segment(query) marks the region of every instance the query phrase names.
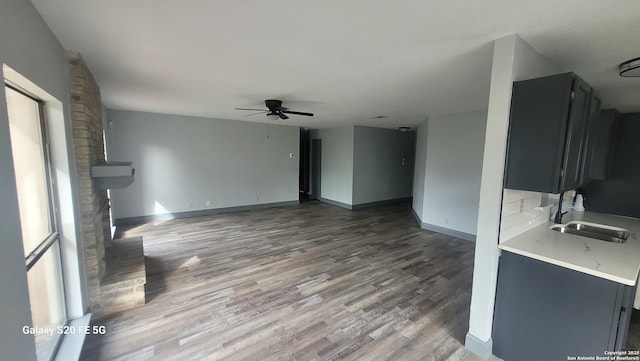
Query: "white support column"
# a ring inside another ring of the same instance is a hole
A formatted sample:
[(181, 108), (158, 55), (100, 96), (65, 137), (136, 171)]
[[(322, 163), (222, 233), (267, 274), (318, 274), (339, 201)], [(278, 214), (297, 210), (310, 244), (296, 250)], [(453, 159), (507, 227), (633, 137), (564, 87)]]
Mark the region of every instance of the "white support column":
[(502, 201), (504, 168), (505, 161), (510, 109), (513, 82), (526, 79), (554, 74), (560, 72), (557, 68), (528, 44), (515, 34), (494, 40), (494, 49), (483, 162), (477, 231), (469, 328), (465, 345), (471, 351), (487, 359), (492, 351), (492, 332), (499, 257), (498, 243)]
[(469, 328), (465, 345), (469, 350), (485, 358), (491, 356), (492, 346), (491, 337), (499, 255), (497, 247), (498, 241), (501, 209), (504, 167), (510, 106), (516, 49), (517, 35), (511, 35), (494, 41), (494, 49), (483, 162), (475, 255)]

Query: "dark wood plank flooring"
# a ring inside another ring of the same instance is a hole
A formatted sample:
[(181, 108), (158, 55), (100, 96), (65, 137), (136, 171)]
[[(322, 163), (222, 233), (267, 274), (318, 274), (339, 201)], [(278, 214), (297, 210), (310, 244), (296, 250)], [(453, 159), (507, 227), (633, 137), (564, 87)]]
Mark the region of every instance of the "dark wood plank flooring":
[(480, 360), (462, 347), (468, 325), (474, 249), (474, 243), (420, 229), (410, 212), (410, 204), (399, 204), (352, 211), (313, 201), (294, 206), (151, 223), (122, 230), (120, 237), (143, 236), (147, 270), (147, 305), (93, 322), (106, 327), (106, 336), (88, 336), (82, 355), (83, 360), (443, 360)]

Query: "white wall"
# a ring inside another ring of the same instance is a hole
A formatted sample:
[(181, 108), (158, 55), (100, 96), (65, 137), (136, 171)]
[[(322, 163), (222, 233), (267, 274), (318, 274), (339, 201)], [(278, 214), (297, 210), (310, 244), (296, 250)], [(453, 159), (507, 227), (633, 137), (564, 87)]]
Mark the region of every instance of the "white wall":
[(418, 125), (416, 133), (415, 158), (413, 188), (413, 200), (412, 207), (415, 214), (419, 219), (419, 222), (422, 223), (423, 214), (424, 188), (425, 177), (426, 155), (428, 128), (428, 121), (426, 120)]
[(412, 190), (416, 132), (401, 132), (396, 129), (390, 129), (355, 126), (354, 137), (353, 204), (355, 205), (395, 199), (408, 198), (412, 196)]
[(330, 128), (311, 131), (311, 139), (322, 139), (321, 169), (321, 198), (349, 205), (353, 205), (353, 201), (354, 141), (354, 126), (345, 126), (347, 127)]
[[(63, 252), (74, 259), (67, 259), (64, 263), (75, 264), (75, 277), (68, 279), (68, 286), (76, 287), (72, 301), (76, 307), (69, 310), (72, 315), (86, 304), (86, 290), (80, 282), (83, 271), (78, 265), (78, 230), (73, 221), (77, 208), (76, 176), (73, 171), (69, 172), (69, 154), (73, 154), (73, 147), (63, 140), (72, 138), (68, 105), (65, 51), (28, 0), (1, 0), (0, 11), (3, 15), (0, 24), (0, 61), (17, 72), (7, 75), (8, 68), (3, 67), (1, 77), (15, 79), (23, 77), (21, 84), (31, 84), (59, 101), (53, 109), (52, 121), (57, 127), (51, 131), (56, 138), (52, 145), (55, 161), (65, 161), (54, 165), (55, 174), (65, 187), (64, 197), (60, 203), (62, 226)], [(0, 172), (0, 246), (0, 309), (0, 348), (4, 360), (36, 360), (34, 337), (20, 333), (22, 326), (31, 324), (27, 284), (13, 165), (4, 88), (0, 87)]]
[(472, 235), (476, 234), (482, 162), (487, 111), (482, 110), (469, 112), (433, 116), (428, 119), (428, 131), (426, 145), (426, 163), (424, 179), (424, 196), (422, 216), (422, 222)]
[(137, 112), (108, 110), (107, 114), (112, 127), (108, 141), (112, 160), (132, 161), (135, 169), (135, 181), (129, 187), (112, 191), (113, 212), (116, 219), (260, 204), (298, 201), (299, 131), (297, 127), (193, 117)]
[(499, 255), (497, 247), (498, 243), (503, 187), (503, 177), (512, 87), (513, 81), (556, 73), (557, 69), (546, 59), (516, 35), (509, 35), (495, 41), (486, 129), (478, 219), (469, 328), (465, 345), (471, 350), (484, 356), (491, 352), (491, 337)]

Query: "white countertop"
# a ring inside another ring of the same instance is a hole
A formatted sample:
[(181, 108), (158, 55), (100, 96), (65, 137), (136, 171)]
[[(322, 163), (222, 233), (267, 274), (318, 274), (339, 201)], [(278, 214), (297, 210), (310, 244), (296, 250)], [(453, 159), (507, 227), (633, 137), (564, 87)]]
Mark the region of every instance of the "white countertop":
[(499, 244), (499, 249), (525, 256), (563, 267), (631, 286), (635, 285), (640, 267), (640, 219), (588, 212), (570, 212), (563, 216), (563, 224), (573, 221), (583, 221), (607, 225), (627, 229), (631, 235), (625, 243), (620, 244), (549, 230), (554, 223), (550, 222), (541, 225)]

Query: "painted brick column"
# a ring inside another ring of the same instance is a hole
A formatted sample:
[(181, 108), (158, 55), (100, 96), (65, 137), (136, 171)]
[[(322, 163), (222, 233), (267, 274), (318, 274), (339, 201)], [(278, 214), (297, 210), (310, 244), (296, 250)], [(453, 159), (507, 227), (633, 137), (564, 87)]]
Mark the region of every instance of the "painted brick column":
[(105, 241), (111, 241), (111, 235), (108, 223), (102, 222), (108, 215), (108, 201), (107, 192), (96, 188), (90, 175), (90, 167), (105, 160), (103, 133), (102, 106), (98, 85), (79, 53), (75, 52), (68, 52), (69, 87), (74, 146), (76, 158), (76, 167), (78, 183), (81, 215), (81, 224), (85, 263), (87, 275), (89, 295), (89, 306), (94, 313), (101, 308), (102, 298), (100, 285), (106, 271), (105, 260)]

